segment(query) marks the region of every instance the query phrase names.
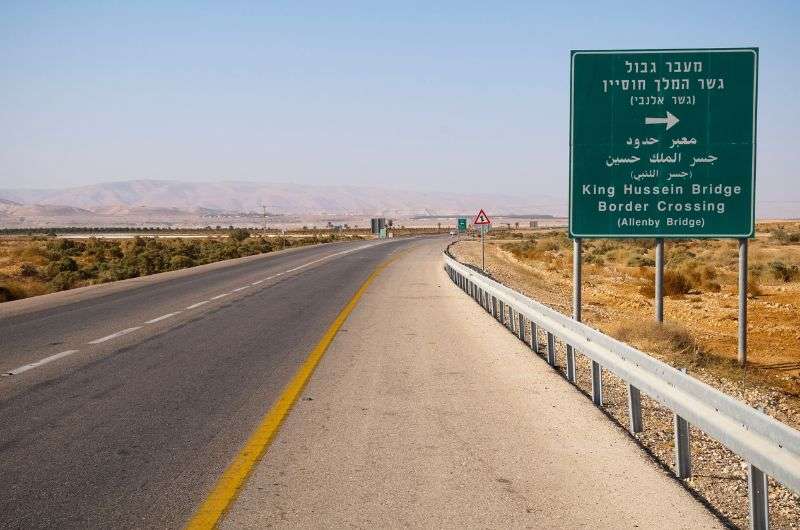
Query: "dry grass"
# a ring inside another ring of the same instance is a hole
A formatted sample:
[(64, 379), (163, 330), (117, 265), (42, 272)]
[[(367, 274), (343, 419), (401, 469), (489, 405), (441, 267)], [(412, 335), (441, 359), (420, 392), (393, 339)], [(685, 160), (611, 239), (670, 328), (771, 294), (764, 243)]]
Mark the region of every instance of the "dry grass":
[[(735, 376), (737, 351), (738, 242), (733, 240), (668, 240), (665, 245), (665, 318), (668, 324), (662, 328), (652, 323), (654, 288), (654, 245), (652, 240), (636, 239), (584, 240), (584, 319), (593, 326), (631, 343), (676, 365), (709, 367), (724, 376)], [(793, 395), (800, 395), (800, 223), (759, 225), (749, 248), (748, 321), (750, 375)], [(572, 243), (563, 230), (539, 230), (493, 235), (487, 244), (487, 266), (494, 276), (567, 313), (571, 298)], [(675, 348), (688, 334), (694, 345), (685, 351)], [(460, 243), (455, 251), (469, 254), (469, 243)]]

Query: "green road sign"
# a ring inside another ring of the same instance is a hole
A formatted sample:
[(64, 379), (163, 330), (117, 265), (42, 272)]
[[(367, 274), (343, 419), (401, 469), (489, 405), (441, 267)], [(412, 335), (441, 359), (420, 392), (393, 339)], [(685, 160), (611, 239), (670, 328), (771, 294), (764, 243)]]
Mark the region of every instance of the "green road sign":
[(461, 232), (466, 232), (467, 228), (467, 219), (462, 217), (458, 218), (458, 231)]
[(754, 233), (754, 210), (758, 49), (724, 49), (613, 51), (573, 51), (571, 58), (570, 197), (569, 224), (571, 237), (752, 237)]

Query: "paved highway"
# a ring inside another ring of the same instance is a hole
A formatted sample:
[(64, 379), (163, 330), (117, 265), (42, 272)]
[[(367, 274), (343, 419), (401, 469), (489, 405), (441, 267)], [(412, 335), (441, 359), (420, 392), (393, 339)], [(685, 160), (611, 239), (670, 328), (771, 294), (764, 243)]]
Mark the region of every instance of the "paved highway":
[(329, 245), (249, 258), (178, 272), (0, 305), (0, 374), (0, 414), (0, 525), (12, 528), (181, 528), (348, 527), (718, 528), (722, 525), (585, 398), (450, 282), (442, 268), (443, 238)]
[(187, 521), (333, 319), (380, 262), (414, 242), (399, 240), (386, 242), (355, 242), (297, 249), (124, 282), (4, 304), (0, 309), (0, 374), (0, 400), (0, 525), (12, 528), (179, 528)]

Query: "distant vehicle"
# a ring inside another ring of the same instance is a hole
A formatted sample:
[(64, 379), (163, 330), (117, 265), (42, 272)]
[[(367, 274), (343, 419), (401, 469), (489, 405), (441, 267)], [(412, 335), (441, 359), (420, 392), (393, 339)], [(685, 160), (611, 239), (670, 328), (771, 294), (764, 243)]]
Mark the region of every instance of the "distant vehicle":
[(449, 233), (450, 236), (455, 236), (457, 235), (457, 231), (453, 230), (452, 229)]

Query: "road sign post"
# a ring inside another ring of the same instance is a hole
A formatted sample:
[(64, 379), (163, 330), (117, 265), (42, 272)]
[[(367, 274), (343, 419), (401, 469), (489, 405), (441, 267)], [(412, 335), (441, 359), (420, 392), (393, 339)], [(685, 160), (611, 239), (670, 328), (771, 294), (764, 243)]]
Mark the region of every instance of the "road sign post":
[(720, 49), (627, 50), (619, 51), (573, 51), (571, 55), (569, 233), (572, 238), (612, 237), (644, 237), (656, 239), (656, 285), (655, 304), (656, 321), (663, 321), (663, 257), (664, 238), (734, 237), (740, 241), (739, 362), (746, 363), (746, 340), (747, 238), (754, 237), (758, 48)]
[(486, 272), (485, 271), (485, 234), (491, 224), (491, 221), (488, 216), (482, 208), (475, 217), (473, 221), (473, 225), (478, 226), (480, 230), (481, 234), (482, 265), (482, 271)]

